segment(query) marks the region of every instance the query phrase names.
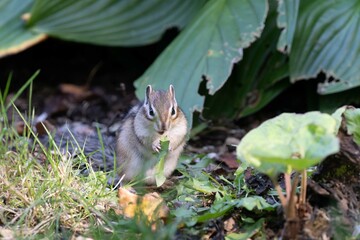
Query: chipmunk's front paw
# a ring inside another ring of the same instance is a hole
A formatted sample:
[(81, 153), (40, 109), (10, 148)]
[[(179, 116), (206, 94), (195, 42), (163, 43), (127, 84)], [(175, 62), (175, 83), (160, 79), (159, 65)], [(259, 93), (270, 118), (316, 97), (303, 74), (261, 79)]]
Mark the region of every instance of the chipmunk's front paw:
[(160, 141), (156, 141), (152, 143), (152, 147), (153, 151), (159, 153), (159, 152), (161, 149)]

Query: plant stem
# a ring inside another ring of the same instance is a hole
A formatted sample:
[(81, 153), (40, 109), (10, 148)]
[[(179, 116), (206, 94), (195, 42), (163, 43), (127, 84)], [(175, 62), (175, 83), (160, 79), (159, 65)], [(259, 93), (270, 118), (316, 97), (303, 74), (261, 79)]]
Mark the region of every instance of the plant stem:
[(279, 184), (277, 180), (275, 179), (271, 179), (278, 194), (281, 204), (285, 210), (287, 205), (287, 200), (284, 196), (284, 194), (283, 194)]
[(300, 199), (299, 203), (301, 204), (305, 204), (306, 203), (306, 199), (307, 183), (307, 173), (305, 168), (302, 173), (301, 186)]
[(289, 201), (291, 193), (291, 179), (290, 174), (286, 173), (284, 173), (285, 187), (286, 194), (286, 198), (287, 202)]
[(288, 204), (286, 210), (286, 217), (287, 219), (291, 219), (296, 218), (295, 204), (296, 202), (296, 188), (298, 184), (299, 178), (299, 174), (297, 171), (295, 174), (291, 188), (291, 192), (289, 196), (290, 198), (288, 202)]

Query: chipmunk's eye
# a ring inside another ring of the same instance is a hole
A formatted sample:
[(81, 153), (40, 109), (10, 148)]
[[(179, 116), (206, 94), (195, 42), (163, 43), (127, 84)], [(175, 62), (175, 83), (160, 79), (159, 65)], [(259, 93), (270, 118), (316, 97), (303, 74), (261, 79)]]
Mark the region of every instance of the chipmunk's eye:
[(175, 108), (173, 106), (171, 110), (171, 115), (175, 116), (174, 115), (176, 114)]
[(154, 112), (151, 106), (149, 106), (149, 114), (150, 116), (154, 116)]

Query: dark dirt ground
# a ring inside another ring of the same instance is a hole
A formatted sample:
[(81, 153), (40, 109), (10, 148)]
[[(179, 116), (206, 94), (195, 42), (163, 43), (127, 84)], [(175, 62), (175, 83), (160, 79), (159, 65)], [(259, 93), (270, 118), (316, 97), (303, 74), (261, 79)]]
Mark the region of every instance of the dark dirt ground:
[[(28, 78), (37, 70), (41, 70), (40, 75), (35, 79), (32, 103), (35, 109), (36, 116), (46, 116), (47, 121), (46, 126), (51, 129), (64, 130), (66, 125), (80, 136), (92, 136), (97, 137), (96, 126), (100, 129), (110, 147), (115, 138), (116, 131), (122, 119), (130, 108), (138, 102), (134, 94), (133, 81), (142, 74), (171, 39), (176, 35), (176, 31), (169, 31), (160, 42), (149, 46), (134, 48), (110, 48), (66, 42), (50, 39), (19, 54), (0, 59), (0, 66), (1, 88), (3, 88), (10, 72), (13, 73), (11, 88), (13, 92), (25, 83)], [(318, 174), (309, 184), (308, 196), (311, 207), (304, 225), (303, 239), (327, 239), (330, 235), (334, 239), (341, 239), (341, 234), (349, 230), (349, 226), (359, 224), (360, 195), (359, 176), (360, 155), (353, 153), (360, 150), (357, 146), (352, 145), (344, 133), (342, 148), (344, 151), (334, 157), (339, 166), (335, 166), (331, 160), (327, 160), (322, 165)], [(267, 119), (275, 116), (284, 111), (295, 112), (303, 112), (307, 110), (304, 94), (309, 87), (309, 83), (298, 83), (295, 87), (291, 87), (260, 112), (247, 118), (235, 121), (209, 122), (209, 127), (200, 134), (190, 140), (185, 151), (189, 153), (199, 153), (212, 154), (224, 168), (214, 170), (213, 174), (217, 175), (216, 171), (223, 171), (234, 172), (238, 166), (233, 145), (238, 143), (245, 133)], [(248, 185), (255, 190), (257, 194), (265, 196), (272, 186), (271, 182), (267, 177), (248, 170), (246, 176)], [(282, 220), (278, 216), (275, 221), (268, 225), (268, 238), (274, 237), (281, 228)], [(354, 170), (352, 178), (340, 177), (332, 172), (343, 166)], [(25, 94), (15, 102), (19, 109), (26, 112), (28, 108), (28, 98)], [(98, 168), (103, 169), (103, 163), (98, 161)], [(346, 163), (341, 163), (338, 159), (348, 159)], [(108, 154), (112, 156), (113, 149), (109, 148)], [(289, 95), (296, 101), (287, 101)], [(220, 219), (219, 226), (224, 226)], [(96, 166), (96, 155), (93, 160)], [(213, 240), (218, 236), (214, 234)], [(111, 164), (106, 168), (112, 168)]]

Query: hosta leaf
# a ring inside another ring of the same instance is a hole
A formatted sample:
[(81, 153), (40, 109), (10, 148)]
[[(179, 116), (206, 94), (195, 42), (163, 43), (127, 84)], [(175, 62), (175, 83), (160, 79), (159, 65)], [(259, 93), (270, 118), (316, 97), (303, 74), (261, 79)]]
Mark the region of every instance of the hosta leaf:
[(2, 0), (0, 3), (0, 58), (7, 55), (16, 53), (25, 49), (33, 45), (42, 40), (46, 37), (45, 34), (33, 33), (28, 30), (24, 28), (25, 23), (22, 17), (25, 13), (29, 12), (34, 1), (30, 0)]
[(330, 154), (336, 153), (339, 149), (339, 142), (335, 135), (337, 131), (336, 126), (336, 120), (328, 114), (324, 114), (317, 112), (311, 112), (304, 114), (297, 114), (285, 113), (267, 121), (251, 131), (243, 138), (237, 148), (237, 154), (239, 159), (253, 166), (258, 170), (274, 178), (278, 173), (287, 172), (292, 169), (300, 171), (318, 163)]
[(296, 27), (292, 43), (286, 43), (291, 46), (290, 59), (290, 73), (292, 82), (302, 79), (312, 78), (317, 76), (322, 71), (326, 74), (327, 78), (326, 82), (319, 85), (318, 92), (322, 94), (334, 93), (355, 87), (360, 85), (360, 13), (360, 1), (356, 0), (342, 0), (324, 1), (302, 0), (300, 3)]
[(291, 45), (293, 38), (296, 26), (300, 0), (290, 0), (292, 1), (284, 0), (279, 0), (278, 3), (278, 13), (277, 24), (279, 28), (283, 29), (278, 42), (278, 49), (282, 52), (287, 52), (287, 53), (291, 52)]
[(278, 52), (276, 48), (276, 41), (280, 35), (280, 31), (276, 25), (276, 11), (274, 6), (270, 5), (270, 10), (265, 23), (265, 27), (260, 38), (253, 43), (250, 47), (244, 50), (244, 56), (241, 62), (235, 66), (233, 72), (222, 88), (212, 96), (207, 94), (203, 114), (207, 118), (217, 118), (221, 117), (226, 118), (244, 117), (260, 109), (264, 106), (290, 85), (288, 79), (280, 81), (288, 76), (288, 69), (287, 56)]
[(144, 0), (83, 0), (79, 1), (67, 0), (54, 0), (48, 1), (36, 0), (32, 10), (29, 25), (33, 31), (40, 33), (45, 33), (49, 35), (68, 40), (104, 45), (119, 46), (129, 46), (149, 44), (159, 39), (165, 30), (171, 27), (183, 27), (198, 11), (204, 5), (204, 0), (174, 0), (170, 1), (158, 0), (142, 1)]
[(201, 111), (204, 103), (204, 97), (198, 94), (199, 85), (204, 76), (209, 94), (214, 94), (224, 83), (231, 73), (234, 63), (238, 62), (242, 57), (242, 49), (248, 47), (261, 33), (264, 26), (264, 21), (268, 8), (267, 1), (263, 0), (256, 1), (246, 0), (209, 0), (202, 10), (186, 29), (173, 41), (154, 63), (135, 84), (137, 87), (137, 95), (141, 98), (147, 85), (151, 84), (158, 88), (167, 88), (170, 84), (174, 84), (177, 94), (177, 99), (190, 121), (191, 119), (191, 113), (196, 110)]

